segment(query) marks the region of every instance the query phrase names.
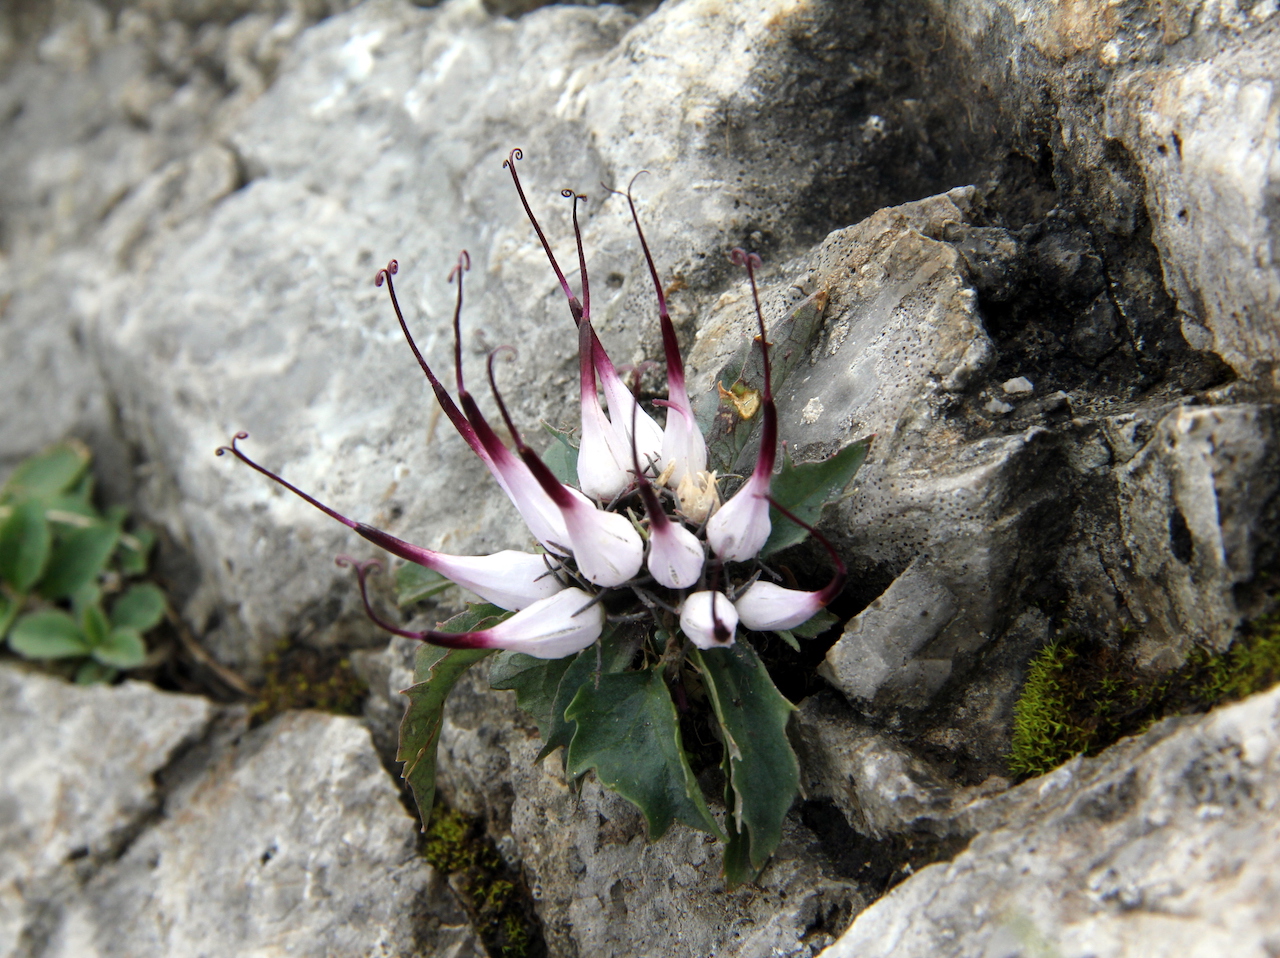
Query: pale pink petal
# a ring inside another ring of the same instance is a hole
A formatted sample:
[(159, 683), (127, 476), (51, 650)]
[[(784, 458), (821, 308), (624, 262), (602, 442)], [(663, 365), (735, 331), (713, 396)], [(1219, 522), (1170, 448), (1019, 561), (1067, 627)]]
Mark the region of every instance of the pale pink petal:
[(680, 616), (680, 627), (684, 634), (700, 649), (723, 648), (734, 644), (738, 614), (730, 600), (720, 591), (700, 591), (691, 594), (685, 599)]
[(768, 582), (756, 581), (734, 603), (741, 622), (748, 629), (760, 631), (783, 630), (791, 629), (807, 621), (825, 606), (827, 589), (814, 592), (787, 589)]
[(606, 614), (599, 603), (593, 603), (593, 597), (578, 588), (567, 588), (550, 597), (537, 601), (495, 627), (472, 634), (483, 639), (480, 648), (494, 648), (521, 652), (537, 658), (550, 659), (562, 658), (588, 647), (598, 639), (602, 632)]
[(594, 584), (606, 587), (618, 586), (634, 578), (640, 569), (644, 559), (643, 541), (629, 520), (621, 514), (601, 511), (586, 503), (576, 502), (571, 506), (562, 510), (574, 558), (581, 574)]
[(698, 581), (704, 562), (704, 552), (696, 536), (678, 522), (669, 521), (652, 524), (649, 555), (647, 561), (647, 567), (656, 580), (665, 587), (673, 589), (683, 589), (691, 587)]
[(768, 539), (771, 531), (768, 496), (771, 476), (757, 470), (733, 497), (718, 510), (708, 521), (706, 533), (708, 542), (715, 554), (725, 561), (748, 561), (758, 554)]

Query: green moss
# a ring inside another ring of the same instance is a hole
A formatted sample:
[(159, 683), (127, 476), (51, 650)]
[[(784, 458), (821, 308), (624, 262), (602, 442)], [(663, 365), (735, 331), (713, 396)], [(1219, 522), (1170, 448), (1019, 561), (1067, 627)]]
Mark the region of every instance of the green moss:
[(1272, 614), (1251, 622), (1227, 653), (1193, 652), (1182, 668), (1155, 679), (1138, 675), (1129, 656), (1120, 648), (1081, 638), (1065, 638), (1044, 647), (1031, 662), (1024, 688), (1015, 707), (1009, 770), (1018, 777), (1043, 774), (1078, 754), (1095, 754), (1126, 735), (1139, 733), (1165, 716), (1198, 712), (1265, 690), (1280, 680), (1280, 614)]
[(432, 866), (450, 876), (450, 885), (461, 899), (490, 954), (504, 958), (534, 958), (545, 953), (531, 909), (518, 891), (520, 879), (501, 858), (486, 837), (481, 821), (439, 804), (434, 811), (426, 832), (423, 851)]
[(291, 645), (285, 641), (265, 659), (266, 678), (251, 712), (256, 725), (290, 709), (314, 709), (343, 715), (359, 715), (368, 687), (354, 671), (349, 660), (339, 652)]

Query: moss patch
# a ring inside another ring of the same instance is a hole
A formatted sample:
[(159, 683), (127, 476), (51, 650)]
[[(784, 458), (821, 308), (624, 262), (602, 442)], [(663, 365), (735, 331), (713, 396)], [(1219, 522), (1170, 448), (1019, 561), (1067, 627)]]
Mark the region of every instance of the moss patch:
[(1280, 614), (1272, 614), (1253, 621), (1225, 654), (1196, 650), (1180, 669), (1153, 680), (1138, 675), (1124, 650), (1086, 639), (1062, 639), (1047, 646), (1032, 660), (1024, 688), (1016, 705), (1008, 769), (1020, 777), (1043, 774), (1078, 754), (1095, 754), (1126, 735), (1136, 734), (1165, 716), (1199, 712), (1261, 691), (1280, 681)]
[(346, 715), (360, 715), (367, 690), (366, 684), (354, 671), (349, 660), (342, 652), (291, 645), (285, 641), (265, 659), (266, 678), (251, 712), (254, 724), (261, 724), (276, 715), (291, 709), (312, 709)]
[(489, 842), (480, 821), (443, 805), (436, 805), (424, 837), (424, 855), (432, 866), (449, 876), (450, 887), (457, 893), (490, 954), (504, 958), (544, 958), (546, 951), (536, 919), (525, 895), (520, 894), (520, 879)]

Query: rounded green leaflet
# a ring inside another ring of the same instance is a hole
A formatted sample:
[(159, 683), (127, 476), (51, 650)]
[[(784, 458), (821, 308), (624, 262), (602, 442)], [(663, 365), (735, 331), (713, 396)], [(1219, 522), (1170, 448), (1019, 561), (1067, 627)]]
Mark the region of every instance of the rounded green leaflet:
[(132, 587), (115, 601), (111, 609), (110, 618), (112, 626), (128, 628), (144, 633), (158, 625), (164, 616), (166, 605), (164, 594), (158, 587), (150, 583), (142, 583)]
[(45, 611), (27, 614), (18, 620), (9, 636), (10, 647), (24, 657), (35, 659), (54, 659), (86, 655), (89, 651), (89, 645), (79, 626), (71, 616), (62, 611)]
[(32, 496), (44, 499), (66, 491), (80, 479), (88, 468), (90, 460), (90, 452), (84, 444), (74, 440), (69, 440), (55, 445), (23, 461), (14, 471), (6, 483), (0, 496), (0, 500), (8, 500), (21, 496)]
[(95, 525), (73, 530), (62, 539), (52, 552), (44, 578), (40, 584), (40, 592), (47, 597), (55, 599), (69, 596), (94, 579), (102, 572), (118, 541), (120, 533), (117, 527), (110, 525)]
[(134, 668), (142, 664), (146, 658), (146, 647), (141, 635), (137, 630), (130, 628), (113, 628), (102, 643), (93, 648), (92, 653), (93, 658), (102, 664), (120, 669)]
[(42, 508), (35, 500), (25, 499), (12, 504), (8, 517), (0, 526), (0, 577), (19, 593), (29, 592), (45, 572), (51, 549), (51, 533)]

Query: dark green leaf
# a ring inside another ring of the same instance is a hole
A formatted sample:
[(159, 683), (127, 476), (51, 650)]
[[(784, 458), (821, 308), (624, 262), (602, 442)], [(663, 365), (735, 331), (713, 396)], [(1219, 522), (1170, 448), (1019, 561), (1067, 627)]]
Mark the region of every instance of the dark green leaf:
[(92, 649), (108, 643), (111, 630), (111, 626), (106, 616), (98, 605), (94, 604), (84, 608), (81, 617), (81, 623), (86, 642)]
[(840, 621), (838, 617), (825, 609), (821, 609), (808, 620), (790, 630), (794, 636), (802, 638), (813, 638), (825, 632)]
[(82, 618), (85, 610), (91, 606), (100, 605), (102, 597), (102, 590), (97, 581), (91, 581), (84, 584), (69, 597), (72, 605), (73, 612), (78, 618)]
[(737, 827), (734, 814), (736, 805), (736, 801), (731, 779), (730, 756), (726, 749), (722, 766), (726, 783), (724, 794), (726, 808), (725, 825), (726, 839), (723, 861), (723, 868), (727, 885), (730, 890), (738, 886), (755, 881), (763, 871), (763, 867), (755, 867), (751, 864), (749, 835)]
[(25, 460), (14, 470), (0, 494), (0, 502), (28, 496), (45, 499), (67, 490), (82, 478), (89, 465), (90, 453), (87, 447), (74, 439), (50, 447), (40, 453)]
[(105, 665), (93, 659), (89, 659), (82, 663), (76, 672), (74, 680), (77, 685), (88, 685), (111, 682), (117, 674), (118, 670), (110, 666)]
[(24, 657), (36, 659), (51, 659), (85, 655), (89, 650), (87, 642), (75, 620), (63, 611), (44, 611), (25, 615), (16, 622), (9, 636), (10, 647)]
[[(723, 400), (718, 390), (714, 388), (696, 402), (696, 416), (708, 444), (709, 466), (723, 473), (747, 473), (752, 465), (741, 460), (760, 417), (758, 413), (745, 420), (732, 402)], [(809, 342), (820, 325), (828, 295), (824, 289), (808, 297), (769, 330), (772, 385), (776, 396), (788, 376), (805, 356)], [(715, 379), (727, 390), (733, 391), (735, 384), (749, 392), (758, 393), (763, 389), (763, 363), (761, 350), (755, 343), (757, 328), (753, 320), (750, 334), (746, 336), (734, 355), (721, 369)]]
[(41, 505), (33, 499), (22, 499), (13, 503), (8, 517), (0, 526), (0, 576), (19, 593), (26, 593), (34, 586), (46, 569), (51, 549), (51, 533)]
[(544, 421), (540, 424), (555, 440), (544, 452), (542, 458), (544, 463), (561, 482), (576, 486), (578, 481), (577, 471), (578, 447), (571, 442), (569, 433), (562, 432)]
[(105, 665), (120, 669), (136, 668), (146, 660), (146, 648), (142, 636), (137, 630), (130, 628), (114, 628), (103, 643), (94, 647), (91, 653), (94, 659)]
[[(410, 700), (400, 727), (397, 761), (403, 762), (402, 777), (412, 789), (424, 827), (429, 820), (434, 801), (436, 768), (436, 751), (443, 720), (443, 708), (445, 700), (458, 679), (471, 665), (492, 654), (494, 650), (454, 650), (425, 645), (419, 649), (415, 660), (414, 685), (402, 692)], [(440, 632), (469, 632), (493, 624), (510, 613), (490, 604), (475, 604), (439, 627)]]
[(111, 624), (116, 627), (125, 627), (134, 629), (143, 634), (153, 628), (164, 618), (166, 603), (164, 593), (152, 583), (141, 583), (132, 587), (116, 600), (111, 610)]
[(86, 528), (75, 529), (65, 536), (54, 549), (44, 577), (40, 584), (40, 592), (48, 598), (61, 598), (69, 596), (87, 583), (94, 581), (104, 568), (119, 539), (119, 529), (111, 525), (96, 525)]
[(505, 651), (495, 657), (490, 668), (490, 686), (495, 689), (516, 691), (517, 705), (535, 720), (543, 742), (548, 742), (557, 725), (564, 724), (563, 709), (572, 699), (571, 695), (561, 708), (558, 721), (554, 705), (561, 682), (569, 668), (590, 651), (594, 657), (592, 649), (576, 655), (554, 660), (539, 659), (522, 653)]
[[(847, 445), (829, 458), (820, 462), (793, 464), (784, 448), (782, 468), (772, 479), (771, 494), (774, 499), (799, 518), (813, 526), (817, 523), (824, 505), (840, 495), (864, 462), (871, 444), (872, 436)], [(780, 550), (804, 541), (809, 536), (806, 530), (787, 519), (771, 506), (770, 513), (772, 532), (761, 552), (763, 558)]]
[(10, 626), (20, 609), (22, 604), (20, 599), (9, 597), (0, 592), (0, 641), (4, 640)]
[[(636, 648), (626, 633), (607, 627), (597, 645), (582, 651), (572, 658), (557, 660), (539, 660), (517, 653), (502, 653), (491, 670), (490, 681), (493, 688), (514, 688), (517, 692), (517, 704), (536, 720), (544, 744), (535, 761), (540, 762), (557, 749), (570, 745), (576, 725), (564, 714), (583, 684), (593, 679), (597, 672), (606, 673), (619, 672), (627, 667)], [(540, 669), (531, 662), (542, 662), (544, 668)]]
[(149, 553), (155, 542), (155, 534), (150, 528), (142, 527), (129, 534), (122, 535), (118, 554), (120, 571), (127, 575), (143, 575), (147, 570)]
[(790, 647), (797, 652), (801, 651), (799, 643), (791, 630), (776, 630), (775, 634), (785, 642)]
[(413, 563), (406, 562), (395, 570), (396, 596), (397, 606), (401, 608), (430, 598), (448, 589), (454, 584), (438, 572)]
[(601, 782), (636, 805), (646, 817), (650, 841), (660, 838), (674, 820), (718, 836), (722, 833), (711, 816), (682, 746), (677, 714), (662, 676), (658, 670), (606, 674), (581, 686), (565, 714), (578, 725), (567, 753), (567, 770), (575, 777), (594, 767)]
[(705, 651), (691, 650), (690, 655), (702, 673), (720, 728), (727, 756), (728, 781), (733, 793), (733, 827), (749, 839), (749, 866), (757, 871), (765, 865), (781, 839), (783, 820), (799, 788), (798, 764), (784, 730), (794, 706), (778, 692), (762, 663), (748, 644), (741, 640), (732, 647)]

